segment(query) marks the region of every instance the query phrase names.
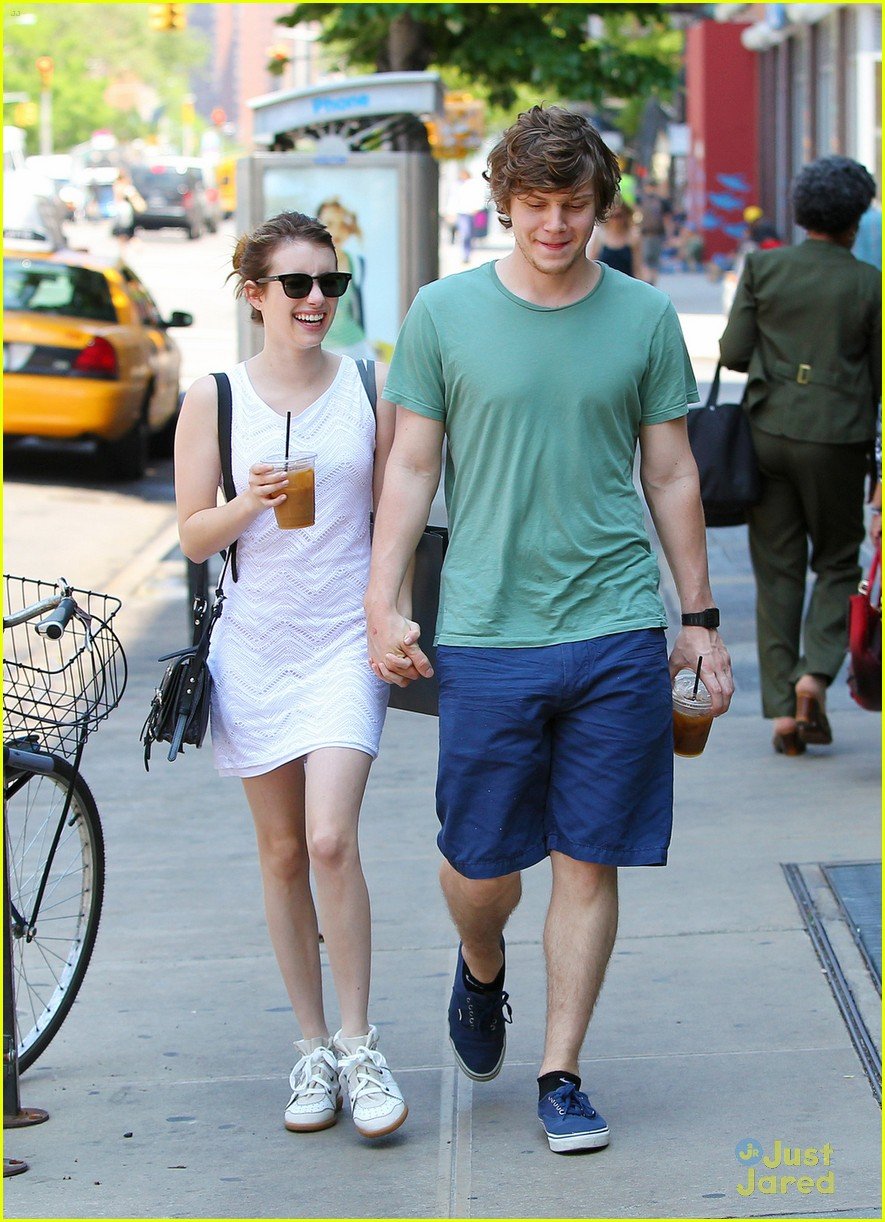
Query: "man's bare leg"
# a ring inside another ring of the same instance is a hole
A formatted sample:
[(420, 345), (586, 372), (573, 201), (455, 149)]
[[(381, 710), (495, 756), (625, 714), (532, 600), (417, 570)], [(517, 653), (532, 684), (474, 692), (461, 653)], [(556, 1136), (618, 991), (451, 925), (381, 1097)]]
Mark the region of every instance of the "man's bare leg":
[(552, 850), (553, 885), (544, 931), (544, 944), (547, 968), (547, 1018), (545, 1048), (540, 1075), (563, 1070), (577, 1075), (580, 1052), (615, 941), (618, 919), (617, 868), (578, 861)]
[(457, 872), (449, 863), (444, 861), (440, 873), (440, 882), (451, 915), (462, 943), (462, 953), (469, 972), (477, 980), (485, 983), (494, 981), (504, 963), (500, 943), (502, 932), (510, 915), (517, 905), (521, 896), (521, 875), (516, 873), (489, 880), (469, 879)]

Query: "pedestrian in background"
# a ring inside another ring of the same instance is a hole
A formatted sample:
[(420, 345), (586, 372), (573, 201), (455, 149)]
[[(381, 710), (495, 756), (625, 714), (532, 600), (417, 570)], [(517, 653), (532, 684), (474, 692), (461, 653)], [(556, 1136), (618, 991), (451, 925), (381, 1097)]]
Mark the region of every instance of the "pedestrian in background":
[[(447, 440), (446, 495), (450, 531), (438, 628), (440, 747), (437, 791), (443, 890), (461, 940), (449, 1009), (449, 1033), (457, 1062), (468, 1077), (485, 1082), (499, 1074), (505, 1054), (505, 1024), (512, 1016), (505, 984), (504, 926), (521, 897), (521, 871), (550, 856), (553, 882), (543, 937), (547, 966), (547, 1029), (538, 1082), (538, 1114), (552, 1150), (562, 1153), (606, 1146), (610, 1129), (581, 1088), (579, 1056), (616, 936), (618, 866), (665, 864), (671, 829), (673, 760), (671, 674), (699, 662), (717, 714), (726, 711), (734, 687), (709, 585), (699, 485), (683, 417), (697, 392), (675, 310), (665, 294), (585, 257), (595, 221), (605, 221), (619, 185), (617, 160), (585, 117), (560, 108), (536, 106), (521, 115), (489, 155), (487, 179), (498, 215), (516, 239), (512, 255), (421, 288), (399, 335), (385, 392), (398, 406), (397, 429), (376, 522), (367, 606), (370, 656), (376, 673), (397, 684), (416, 678), (424, 657), (396, 606), (396, 596), (437, 488), (443, 439)], [(642, 483), (686, 613), (668, 665), (658, 571), (631, 473), (639, 442)]]
[[(830, 744), (833, 734), (825, 711), (826, 691), (842, 665), (847, 647), (846, 608), (859, 579), (858, 550), (864, 535), (863, 500), (881, 390), (881, 290), (879, 272), (850, 254), (859, 223), (875, 192), (875, 183), (865, 168), (849, 158), (830, 156), (804, 167), (793, 182), (792, 197), (795, 219), (808, 233), (800, 246), (749, 252), (719, 348), (723, 365), (748, 374), (744, 400), (763, 479), (762, 499), (749, 513), (749, 541), (757, 588), (756, 614), (763, 715), (774, 720), (774, 750), (787, 755), (801, 755), (809, 744)], [(816, 577), (803, 623), (808, 561)]]
[(644, 279), (640, 235), (634, 223), (632, 210), (619, 195), (615, 201), (604, 224), (596, 224), (588, 247), (587, 256), (629, 276)]
[(764, 214), (762, 209), (757, 205), (751, 205), (744, 209), (743, 215), (746, 226), (746, 232), (744, 254), (753, 249), (773, 249), (783, 244), (774, 224)]
[(652, 180), (648, 180), (643, 189), (640, 210), (640, 228), (642, 243), (642, 260), (645, 270), (644, 278), (651, 284), (656, 284), (659, 275), (664, 244), (668, 228), (668, 219), (671, 214), (671, 207), (659, 184)]
[[(214, 631), (209, 658), (213, 682), (211, 729), (215, 764), (222, 776), (240, 776), (255, 824), (268, 925), (280, 971), (301, 1031), (284, 1119), (287, 1128), (301, 1133), (334, 1125), (345, 1089), (357, 1130), (366, 1137), (382, 1137), (406, 1119), (407, 1107), (378, 1047), (377, 1029), (368, 1022), (371, 945), (370, 904), (359, 855), (358, 818), (371, 763), (377, 754), (389, 689), (366, 666), (363, 598), (369, 569), (369, 515), (380, 493), (394, 429), (394, 408), (380, 396), (374, 414), (354, 359), (321, 348), (350, 275), (340, 272), (329, 230), (312, 218), (290, 211), (267, 221), (237, 243), (233, 263), (237, 295), (244, 297), (264, 334), (263, 351), (228, 372), (232, 390), (231, 462), (237, 496), (219, 507), (215, 505), (221, 475), (215, 379), (198, 379), (185, 396), (175, 440), (176, 493), (182, 550), (197, 563), (238, 541), (238, 581), (226, 580), (224, 613)], [(315, 524), (301, 529), (279, 529), (272, 509), (286, 501), (286, 481), (265, 460), (289, 448), (287, 415), (291, 414), (291, 452), (316, 452)], [(324, 1006), (318, 931), (318, 912), (340, 1007), (341, 1029), (330, 1038)]]
[(459, 172), (459, 180), (453, 192), (453, 206), (456, 218), (456, 226), (463, 264), (469, 263), (471, 257), (477, 213), (483, 212), (487, 205), (487, 197), (484, 184), (475, 178), (465, 166)]
[(860, 219), (857, 236), (852, 248), (852, 252), (856, 258), (869, 263), (881, 271), (882, 265), (882, 216), (881, 205), (875, 199)]
[(127, 171), (121, 169), (114, 180), (112, 187), (114, 206), (114, 219), (111, 233), (118, 238), (123, 247), (134, 237), (137, 213), (145, 210), (146, 204), (143, 198), (134, 185)]

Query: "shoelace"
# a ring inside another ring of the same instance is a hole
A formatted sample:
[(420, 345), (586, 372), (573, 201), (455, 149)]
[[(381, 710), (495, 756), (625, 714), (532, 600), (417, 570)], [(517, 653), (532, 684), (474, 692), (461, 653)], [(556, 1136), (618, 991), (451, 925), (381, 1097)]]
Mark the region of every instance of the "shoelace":
[(569, 1082), (562, 1087), (553, 1092), (550, 1103), (561, 1116), (576, 1115), (589, 1119), (595, 1118), (597, 1114), (589, 1100), (588, 1096), (577, 1088), (574, 1083)]
[(509, 996), (507, 992), (501, 992), (500, 997), (492, 995), (487, 999), (468, 991), (466, 998), (466, 1019), (464, 1010), (459, 1007), (458, 1013), (460, 1022), (464, 1022), (474, 1031), (495, 1031), (500, 1020), (512, 1024), (512, 1008), (508, 1005)]
[[(339, 1078), (347, 1078), (348, 1091), (352, 1106), (361, 1094), (379, 1092), (388, 1097), (392, 1093), (383, 1080), (383, 1071), (389, 1072), (384, 1056), (379, 1051), (360, 1046), (355, 1053), (343, 1058), (338, 1065)], [(351, 1087), (350, 1074), (354, 1075), (356, 1086)]]
[(300, 1072), (296, 1078), (294, 1072), (290, 1077), (290, 1083), (293, 1093), (290, 1105), (297, 1096), (304, 1098), (314, 1095), (328, 1095), (334, 1082), (336, 1066), (327, 1050), (321, 1048), (316, 1050), (300, 1062)]

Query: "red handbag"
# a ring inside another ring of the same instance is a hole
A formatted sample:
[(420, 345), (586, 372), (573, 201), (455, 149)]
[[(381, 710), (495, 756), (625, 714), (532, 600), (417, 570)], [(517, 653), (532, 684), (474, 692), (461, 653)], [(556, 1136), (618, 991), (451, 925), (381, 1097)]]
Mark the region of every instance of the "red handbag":
[(882, 711), (882, 674), (881, 545), (876, 551), (868, 575), (859, 585), (859, 592), (850, 596), (848, 617), (850, 666), (848, 682), (851, 695), (859, 706), (870, 711)]

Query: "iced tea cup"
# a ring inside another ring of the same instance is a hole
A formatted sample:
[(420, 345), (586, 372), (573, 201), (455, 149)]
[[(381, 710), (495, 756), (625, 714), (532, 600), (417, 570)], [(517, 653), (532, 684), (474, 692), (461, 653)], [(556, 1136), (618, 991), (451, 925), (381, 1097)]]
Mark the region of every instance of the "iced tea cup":
[(696, 757), (702, 753), (706, 744), (713, 718), (711, 697), (704, 684), (699, 681), (695, 695), (695, 673), (685, 669), (677, 674), (672, 691), (673, 713), (674, 753), (683, 757)]
[(299, 453), (282, 458), (271, 458), (264, 460), (272, 466), (274, 474), (287, 479), (286, 500), (273, 508), (279, 529), (296, 529), (315, 525), (315, 453)]

